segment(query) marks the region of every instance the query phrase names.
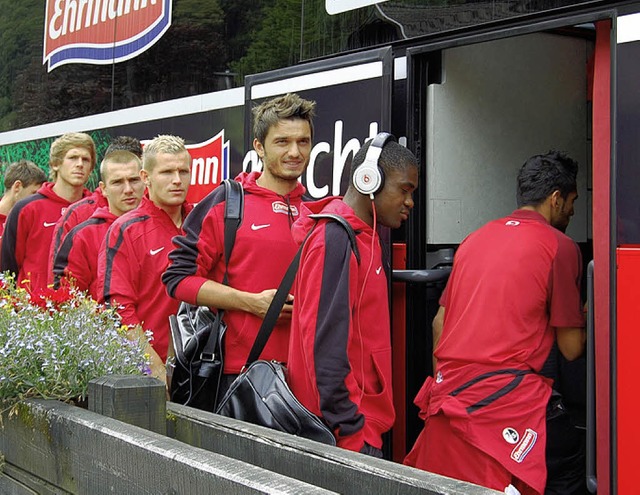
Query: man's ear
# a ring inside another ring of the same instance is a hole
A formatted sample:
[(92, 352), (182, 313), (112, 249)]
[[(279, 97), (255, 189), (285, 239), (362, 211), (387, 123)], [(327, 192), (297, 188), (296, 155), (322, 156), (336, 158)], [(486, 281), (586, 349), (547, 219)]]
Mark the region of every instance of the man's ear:
[(139, 175), (140, 177), (147, 187), (149, 186), (149, 176), (148, 172), (144, 169), (142, 169), (139, 171)]
[(253, 142), (253, 146), (258, 155), (260, 159), (264, 159), (264, 148), (262, 143), (256, 138), (255, 138)]
[(555, 190), (551, 195), (551, 207), (555, 209), (561, 207), (561, 202), (562, 196), (560, 190)]
[(21, 180), (17, 180), (12, 184), (11, 189), (12, 193), (17, 194), (24, 188), (23, 184)]
[(102, 195), (106, 198), (104, 191), (105, 185), (106, 184), (102, 181), (99, 181), (99, 182), (98, 186), (100, 190)]

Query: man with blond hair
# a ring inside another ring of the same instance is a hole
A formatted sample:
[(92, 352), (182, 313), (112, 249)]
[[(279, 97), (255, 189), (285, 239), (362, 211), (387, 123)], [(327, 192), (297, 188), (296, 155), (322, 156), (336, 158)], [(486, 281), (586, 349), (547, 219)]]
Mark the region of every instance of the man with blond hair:
[(144, 197), (137, 209), (127, 212), (116, 220), (109, 229), (98, 256), (98, 285), (99, 301), (117, 308), (123, 322), (137, 331), (150, 331), (153, 336), (151, 354), (153, 375), (165, 381), (164, 363), (167, 355), (169, 339), (169, 316), (177, 311), (178, 301), (168, 296), (161, 281), (161, 276), (168, 264), (168, 254), (172, 248), (171, 238), (183, 234), (182, 224), (191, 208), (186, 199), (191, 176), (191, 158), (181, 137), (169, 135), (160, 135), (145, 144), (140, 175), (148, 191), (148, 197)]
[(28, 285), (32, 291), (43, 288), (47, 285), (48, 254), (53, 234), (53, 228), (66, 208), (91, 192), (85, 186), (96, 163), (96, 149), (92, 138), (88, 134), (72, 132), (62, 135), (51, 144), (49, 161), (51, 182), (44, 183), (37, 193), (18, 201), (8, 216), (2, 241), (2, 254), (0, 268), (3, 272), (8, 270), (16, 275), (18, 283), (28, 280)]
[(101, 181), (98, 189), (108, 202), (108, 207), (97, 208), (90, 218), (73, 227), (66, 235), (53, 263), (54, 288), (58, 287), (63, 278), (72, 281), (78, 289), (88, 292), (94, 299), (98, 299), (97, 284), (97, 267), (98, 253), (108, 229), (117, 218), (127, 212), (137, 208), (142, 198), (145, 186), (140, 175), (142, 160), (131, 152), (119, 150), (106, 155), (100, 166)]

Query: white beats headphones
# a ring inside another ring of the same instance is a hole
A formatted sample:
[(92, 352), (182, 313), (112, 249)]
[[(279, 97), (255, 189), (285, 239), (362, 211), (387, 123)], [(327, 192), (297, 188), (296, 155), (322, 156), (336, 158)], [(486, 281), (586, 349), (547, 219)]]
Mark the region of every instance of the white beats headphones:
[(356, 190), (363, 194), (372, 196), (383, 188), (384, 182), (384, 173), (378, 164), (379, 158), (386, 143), (390, 141), (396, 141), (396, 139), (391, 133), (381, 132), (374, 137), (369, 146), (364, 160), (353, 173), (353, 184)]

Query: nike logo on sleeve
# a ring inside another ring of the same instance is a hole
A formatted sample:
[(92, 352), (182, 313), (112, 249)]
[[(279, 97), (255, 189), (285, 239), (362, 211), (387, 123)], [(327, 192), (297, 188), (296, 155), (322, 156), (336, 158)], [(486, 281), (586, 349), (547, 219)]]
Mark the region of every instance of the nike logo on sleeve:
[(165, 247), (161, 247), (157, 249), (151, 249), (149, 252), (151, 256), (153, 256), (157, 254), (163, 250), (164, 248)]

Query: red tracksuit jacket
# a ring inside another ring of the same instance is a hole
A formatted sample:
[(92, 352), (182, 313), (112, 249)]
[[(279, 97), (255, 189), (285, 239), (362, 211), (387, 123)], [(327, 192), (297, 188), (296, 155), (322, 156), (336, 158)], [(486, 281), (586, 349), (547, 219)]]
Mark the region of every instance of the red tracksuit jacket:
[(305, 243), (295, 284), (288, 366), (288, 380), (292, 390), (301, 403), (324, 420), (335, 433), (338, 446), (359, 452), (366, 443), (379, 449), (382, 445), (382, 434), (392, 428), (395, 418), (392, 396), (392, 378), (390, 328), (387, 281), (378, 237), (369, 226), (357, 217), (351, 208), (338, 198), (327, 198), (317, 202), (303, 204), (301, 218), (292, 229), (295, 240), (300, 244), (316, 221), (307, 216), (312, 213), (335, 213), (345, 218), (356, 232), (357, 246), (362, 260), (358, 264), (345, 229), (334, 221), (321, 219)]
[[(35, 194), (23, 199), (16, 204), (8, 216), (2, 241), (1, 271), (9, 270), (17, 275), (17, 282), (28, 279), (33, 290), (46, 287), (48, 280), (48, 255), (55, 225), (60, 217), (72, 203), (56, 194), (53, 190), (54, 183), (46, 182)], [(87, 196), (91, 193), (86, 189), (83, 194)]]
[(68, 208), (64, 212), (55, 225), (48, 258), (48, 283), (54, 283), (53, 272), (54, 261), (60, 249), (65, 236), (72, 228), (89, 219), (98, 208), (108, 208), (108, 202), (99, 187), (90, 195), (74, 203)]
[[(118, 307), (123, 323), (130, 325), (142, 324), (143, 329), (153, 331), (152, 345), (163, 361), (166, 360), (169, 338), (169, 316), (177, 311), (179, 302), (168, 295), (160, 279), (168, 264), (168, 255), (172, 248), (171, 239), (183, 233), (173, 222), (164, 210), (160, 209), (147, 197), (143, 197), (139, 207), (123, 215), (113, 222), (101, 247), (98, 259), (98, 281), (99, 301)], [(185, 216), (190, 210), (190, 205), (185, 204), (183, 208)]]
[[(243, 184), (244, 192), (244, 212), (242, 222), (236, 233), (236, 238), (228, 268), (228, 280), (230, 286), (243, 291), (257, 292), (278, 287), (297, 248), (291, 236), (290, 227), (298, 216), (304, 188), (300, 183), (288, 196), (281, 196), (270, 190), (260, 186), (255, 182), (261, 173), (254, 172), (249, 174), (243, 172), (235, 179)], [(171, 254), (172, 263), (163, 278), (169, 294), (180, 300), (195, 304), (197, 294), (202, 284), (209, 279), (222, 282), (225, 268), (224, 251), (224, 187), (218, 187), (200, 202), (189, 216), (184, 226), (185, 236), (174, 239), (176, 249)], [(246, 363), (249, 353), (262, 321), (259, 317), (245, 312), (228, 310), (223, 314), (227, 327), (224, 342), (225, 349), (224, 362), (225, 373), (237, 374)], [(261, 355), (262, 359), (286, 362), (289, 337), (289, 322), (280, 322), (275, 327)]]
[(97, 288), (98, 254), (107, 232), (110, 226), (118, 217), (105, 208), (98, 208), (91, 217), (72, 228), (66, 235), (55, 258), (53, 267), (54, 285), (57, 286), (62, 278), (73, 279), (76, 287), (83, 291), (87, 291), (96, 300), (100, 297)]

